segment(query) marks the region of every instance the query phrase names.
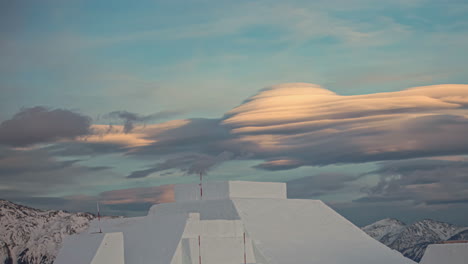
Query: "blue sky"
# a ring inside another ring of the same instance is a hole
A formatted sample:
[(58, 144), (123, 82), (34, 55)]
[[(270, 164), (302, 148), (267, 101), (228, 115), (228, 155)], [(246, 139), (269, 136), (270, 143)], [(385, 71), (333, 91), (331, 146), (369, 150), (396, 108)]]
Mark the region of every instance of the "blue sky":
[[(464, 1), (399, 0), (395, 1), (345, 0), (312, 1), (153, 1), (19, 1), (0, 3), (0, 121), (5, 131), (9, 120), (25, 121), (14, 115), (21, 111), (31, 114), (31, 131), (35, 131), (34, 115), (41, 112), (40, 119), (57, 109), (69, 111), (52, 113), (53, 118), (36, 123), (56, 132), (60, 125), (53, 123), (56, 116), (74, 114), (89, 118), (90, 126), (111, 124), (116, 127), (124, 125), (123, 112), (132, 113), (135, 126), (162, 124), (166, 121), (203, 118), (226, 121), (224, 115), (264, 88), (283, 83), (313, 83), (342, 96), (377, 94), (400, 91), (412, 87), (442, 84), (467, 84), (468, 6)], [(383, 213), (371, 217), (362, 213), (369, 205), (353, 201), (377, 191), (380, 179), (385, 179), (385, 162), (408, 159), (412, 161), (443, 156), (444, 162), (457, 160), (455, 165), (440, 165), (439, 168), (464, 168), (466, 150), (455, 148), (435, 153), (426, 149), (418, 154), (401, 153), (397, 155), (351, 161), (339, 157), (327, 159), (323, 164), (302, 161), (301, 166), (284, 170), (265, 170), (255, 166), (261, 163), (287, 157), (288, 163), (304, 157), (291, 150), (273, 154), (263, 150), (250, 155), (247, 150), (195, 148), (181, 152), (157, 153), (146, 150), (155, 144), (124, 149), (98, 142), (85, 153), (75, 151), (80, 147), (75, 140), (79, 132), (68, 134), (56, 133), (34, 143), (14, 145), (11, 138), (3, 139), (2, 157), (22, 161), (23, 182), (11, 180), (15, 175), (4, 162), (0, 171), (0, 187), (5, 190), (5, 198), (45, 207), (67, 207), (71, 210), (87, 209), (86, 201), (96, 199), (103, 192), (192, 181), (180, 167), (173, 168), (165, 175), (154, 173), (142, 178), (125, 178), (133, 172), (155, 167), (155, 163), (167, 161), (189, 153), (214, 157), (215, 164), (206, 176), (210, 179), (238, 179), (272, 181), (287, 181), (320, 175), (323, 182), (333, 178), (341, 184), (311, 190), (309, 198), (320, 198), (347, 212), (352, 220), (360, 224), (392, 215)], [(406, 217), (409, 210), (416, 212), (407, 221), (436, 216), (431, 201), (410, 196), (404, 204), (386, 203), (396, 217)], [(35, 167), (27, 160), (37, 155), (47, 155), (46, 163), (63, 164), (59, 171), (55, 165), (48, 169), (56, 173), (68, 173), (72, 175), (53, 188), (46, 188), (50, 178), (29, 178)], [(468, 225), (468, 218), (460, 211), (468, 206), (466, 202), (456, 202), (437, 209), (451, 212), (438, 215), (441, 219)], [(30, 192), (23, 188), (29, 180), (32, 185), (39, 181), (40, 191)], [(459, 140), (459, 129), (451, 126), (443, 130)], [(465, 199), (465, 193), (461, 191), (451, 197), (458, 201)], [(448, 113), (459, 118), (466, 118), (464, 110)], [(233, 154), (221, 162), (216, 159), (225, 151)], [(434, 110), (428, 114), (447, 115), (447, 111)], [(9, 195), (16, 190), (25, 190), (23, 195)], [(184, 148), (185, 141), (181, 141), (173, 149)], [(144, 139), (154, 139), (144, 130)], [(444, 135), (441, 131), (435, 139), (442, 140)], [(461, 97), (467, 87), (459, 87)], [(399, 133), (398, 140), (407, 140)], [(386, 138), (395, 138), (390, 132)], [(39, 203), (39, 197), (48, 202)], [(24, 134), (29, 139), (35, 136)]]

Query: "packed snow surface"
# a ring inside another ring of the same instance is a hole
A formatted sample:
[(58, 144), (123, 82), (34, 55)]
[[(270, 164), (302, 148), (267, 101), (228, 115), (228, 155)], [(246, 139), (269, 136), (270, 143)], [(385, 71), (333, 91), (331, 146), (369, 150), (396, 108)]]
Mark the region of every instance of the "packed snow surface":
[(241, 219), (256, 243), (259, 250), (264, 253), (268, 263), (273, 264), (289, 263), (294, 264), (313, 264), (340, 263), (353, 264), (378, 263), (382, 264), (415, 263), (405, 258), (398, 252), (390, 249), (384, 245), (375, 241), (361, 230), (320, 201), (316, 200), (274, 199), (261, 199), (257, 200), (245, 199), (233, 199), (234, 203), (240, 214)]
[(427, 246), (426, 252), (423, 257), (420, 263), (423, 264), (464, 264), (468, 263), (468, 243), (458, 243), (454, 244), (435, 244)]

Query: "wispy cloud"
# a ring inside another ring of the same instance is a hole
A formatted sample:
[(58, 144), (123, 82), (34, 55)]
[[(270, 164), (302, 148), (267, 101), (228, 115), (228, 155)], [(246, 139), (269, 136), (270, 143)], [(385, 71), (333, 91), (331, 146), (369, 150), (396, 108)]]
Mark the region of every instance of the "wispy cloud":
[(374, 203), (391, 203), (397, 201), (410, 201), (418, 205), (435, 206), (465, 203), (468, 201), (468, 162), (456, 160), (415, 159), (417, 160), (395, 161), (382, 162), (377, 170), (369, 172), (368, 174), (380, 175), (380, 180), (377, 185), (364, 189), (367, 195), (357, 200), (357, 202)]

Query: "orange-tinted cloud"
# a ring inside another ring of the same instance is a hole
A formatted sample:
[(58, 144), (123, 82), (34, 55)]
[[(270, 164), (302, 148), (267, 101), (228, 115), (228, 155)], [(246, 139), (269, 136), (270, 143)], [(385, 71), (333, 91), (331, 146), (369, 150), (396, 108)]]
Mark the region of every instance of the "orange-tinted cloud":
[[(230, 128), (236, 141), (248, 145), (248, 151), (253, 152), (254, 156), (275, 159), (285, 156), (296, 163), (315, 165), (345, 162), (357, 162), (437, 155), (459, 154), (468, 152), (468, 141), (464, 139), (468, 131), (468, 85), (448, 84), (410, 88), (402, 91), (361, 95), (342, 96), (313, 84), (293, 83), (274, 86), (263, 90), (226, 114), (223, 124)], [(272, 169), (274, 165), (271, 161), (258, 167)], [(278, 163), (278, 168), (285, 166)]]
[(150, 203), (154, 204), (174, 202), (174, 190), (173, 185), (165, 185), (161, 186), (144, 187), (125, 189), (115, 190), (103, 192), (99, 195), (101, 203), (110, 205), (115, 204), (121, 204), (144, 203)]

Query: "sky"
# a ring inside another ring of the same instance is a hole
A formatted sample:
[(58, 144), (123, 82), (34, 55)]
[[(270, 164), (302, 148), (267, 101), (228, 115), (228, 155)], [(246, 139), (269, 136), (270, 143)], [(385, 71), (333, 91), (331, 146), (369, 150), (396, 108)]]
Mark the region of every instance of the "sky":
[(428, 218), (468, 226), (468, 66), (468, 2), (459, 0), (403, 0), (231, 1), (186, 0), (98, 1), (19, 0), (0, 2), (0, 198), (39, 208), (94, 212), (98, 200), (103, 214), (133, 216), (145, 214), (151, 205), (173, 201), (173, 184), (197, 182), (199, 172), (208, 180), (241, 180), (287, 182), (290, 198), (320, 199), (359, 226), (390, 216), (409, 223)]

